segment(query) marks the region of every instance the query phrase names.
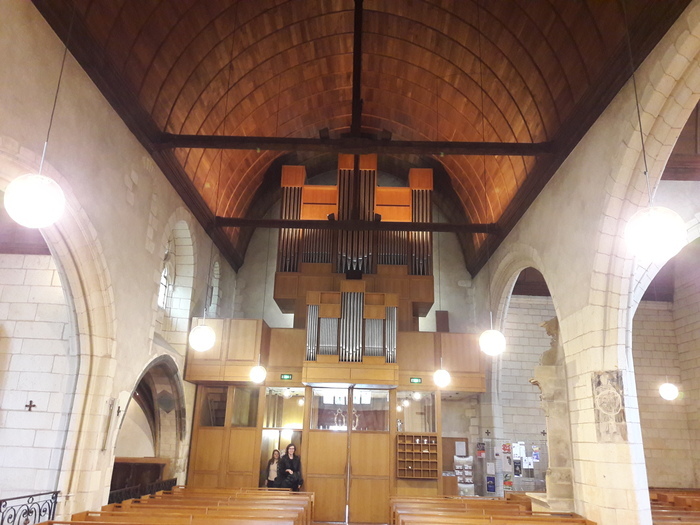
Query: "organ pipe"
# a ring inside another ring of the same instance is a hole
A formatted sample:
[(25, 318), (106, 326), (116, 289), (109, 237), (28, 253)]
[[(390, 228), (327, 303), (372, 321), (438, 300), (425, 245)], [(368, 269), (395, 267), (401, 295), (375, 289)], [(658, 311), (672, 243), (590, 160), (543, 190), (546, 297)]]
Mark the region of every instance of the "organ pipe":
[(306, 360), (316, 360), (316, 356), (318, 351), (319, 333), (319, 305), (308, 305), (307, 318), (307, 328), (306, 351)]
[(386, 326), (385, 349), (386, 363), (396, 363), (397, 322), (397, 307), (386, 307), (386, 317), (385, 322)]

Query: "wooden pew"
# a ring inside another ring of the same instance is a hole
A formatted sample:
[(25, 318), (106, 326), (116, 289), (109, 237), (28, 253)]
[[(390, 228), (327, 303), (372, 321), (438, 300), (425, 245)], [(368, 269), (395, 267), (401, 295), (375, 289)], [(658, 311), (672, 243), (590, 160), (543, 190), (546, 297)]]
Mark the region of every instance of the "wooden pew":
[(400, 497), (392, 497), (390, 502), (391, 506), (391, 523), (395, 525), (415, 525), (442, 524), (479, 525), (489, 523), (503, 524), (542, 525), (591, 525), (592, 522), (572, 513), (548, 513), (532, 512), (530, 506), (521, 498), (514, 497), (509, 499), (501, 498), (488, 499), (484, 498), (463, 498), (429, 497), (416, 498)]

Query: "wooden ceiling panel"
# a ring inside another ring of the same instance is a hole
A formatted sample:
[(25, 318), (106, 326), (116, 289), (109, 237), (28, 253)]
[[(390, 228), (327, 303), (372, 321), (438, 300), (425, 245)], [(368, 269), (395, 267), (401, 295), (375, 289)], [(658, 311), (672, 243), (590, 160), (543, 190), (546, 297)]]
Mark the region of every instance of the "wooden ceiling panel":
[[(252, 204), (277, 191), (267, 170), (279, 168), (278, 158), (300, 159), (320, 168), (329, 164), (327, 153), (261, 151), (180, 149), (165, 153), (157, 151), (158, 133), (316, 138), (325, 127), (335, 139), (352, 129), (369, 136), (388, 131), (394, 140), (530, 143), (550, 142), (563, 149), (539, 157), (402, 155), (379, 159), (388, 166), (432, 166), (442, 173), (441, 197), (453, 207), (458, 201), (464, 222), (498, 222), (507, 233), (574, 146), (628, 78), (628, 33), (637, 64), (646, 55), (690, 0), (626, 0), (622, 1), (520, 0), (493, 3), (485, 0), (363, 0), (362, 75), (353, 76), (354, 0), (32, 0), (63, 40), (74, 26), (69, 48), (155, 159), (209, 232), (214, 215), (248, 216), (260, 213)], [(240, 261), (251, 233), (232, 229), (225, 234), (234, 247), (230, 260)], [(475, 271), (485, 260), (482, 235), (473, 237), (477, 251), (464, 245), (469, 271)], [(353, 112), (353, 77), (359, 80), (362, 113)]]

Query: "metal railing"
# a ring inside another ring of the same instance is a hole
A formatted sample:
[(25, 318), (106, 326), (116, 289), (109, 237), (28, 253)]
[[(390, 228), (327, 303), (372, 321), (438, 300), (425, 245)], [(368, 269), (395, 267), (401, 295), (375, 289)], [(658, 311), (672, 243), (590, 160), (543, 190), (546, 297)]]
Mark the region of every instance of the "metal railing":
[[(137, 498), (147, 495), (152, 495), (159, 491), (172, 489), (178, 483), (176, 478), (166, 479), (154, 482), (125, 488), (109, 492), (108, 504), (116, 503), (120, 503), (125, 500)], [(0, 525), (4, 525), (2, 522)]]
[(55, 491), (4, 499), (0, 499), (0, 525), (34, 525), (47, 520), (53, 520), (55, 516), (57, 500), (59, 492)]

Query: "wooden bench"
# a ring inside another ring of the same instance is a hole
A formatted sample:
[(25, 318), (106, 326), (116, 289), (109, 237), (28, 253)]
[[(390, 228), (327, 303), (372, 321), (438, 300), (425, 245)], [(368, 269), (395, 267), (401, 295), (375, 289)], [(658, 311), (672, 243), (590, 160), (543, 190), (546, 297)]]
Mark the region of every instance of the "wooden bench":
[(391, 509), (391, 523), (395, 525), (426, 525), (430, 524), (461, 525), (479, 525), (489, 523), (535, 525), (591, 525), (592, 522), (572, 513), (550, 513), (532, 512), (531, 507), (523, 498), (514, 497), (508, 498), (475, 498), (429, 497), (412, 498), (404, 497), (392, 497), (390, 501)]

